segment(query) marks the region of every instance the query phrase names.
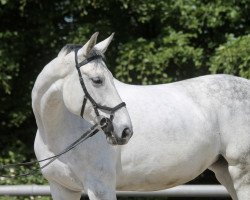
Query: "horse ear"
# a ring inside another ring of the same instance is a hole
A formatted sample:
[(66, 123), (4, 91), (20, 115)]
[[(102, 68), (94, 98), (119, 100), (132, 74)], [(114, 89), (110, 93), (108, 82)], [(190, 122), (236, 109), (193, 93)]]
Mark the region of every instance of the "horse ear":
[(114, 34), (113, 32), (109, 37), (101, 42), (99, 42), (99, 43), (95, 45), (95, 49), (97, 49), (97, 50), (102, 52), (104, 54), (106, 51), (109, 45), (113, 38)]
[(98, 37), (99, 32), (97, 32), (93, 34), (88, 42), (78, 51), (79, 55), (82, 55), (87, 56), (93, 48), (95, 46), (97, 39), (97, 35)]

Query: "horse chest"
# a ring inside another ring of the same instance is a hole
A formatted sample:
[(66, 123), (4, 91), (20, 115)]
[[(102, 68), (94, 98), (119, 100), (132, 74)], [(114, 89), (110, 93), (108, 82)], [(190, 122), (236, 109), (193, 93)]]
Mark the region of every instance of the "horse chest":
[[(76, 191), (81, 191), (82, 189), (82, 185), (78, 178), (77, 177), (72, 171), (69, 166), (64, 163), (58, 159), (56, 159), (56, 160), (46, 167), (47, 168), (42, 169), (42, 172), (44, 176), (47, 180), (54, 181), (61, 184), (62, 185)], [(44, 143), (39, 131), (37, 131), (37, 134), (35, 140), (35, 152), (38, 159), (39, 160), (44, 158), (45, 157), (50, 157), (55, 155), (49, 150), (48, 146)], [(45, 163), (41, 163), (42, 166)]]

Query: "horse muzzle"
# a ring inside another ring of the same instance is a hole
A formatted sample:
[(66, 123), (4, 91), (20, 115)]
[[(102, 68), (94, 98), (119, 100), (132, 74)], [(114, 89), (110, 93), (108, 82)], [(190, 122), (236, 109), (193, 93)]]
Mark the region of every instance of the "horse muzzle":
[(129, 128), (125, 128), (123, 131), (123, 132), (121, 137), (117, 136), (114, 132), (111, 132), (105, 133), (106, 135), (107, 142), (112, 145), (123, 145), (127, 144), (131, 137), (132, 137), (133, 133)]
[(107, 142), (112, 145), (122, 145), (127, 144), (130, 138), (132, 137), (133, 133), (131, 129), (127, 128), (124, 129), (120, 138), (116, 133), (115, 135), (113, 124), (111, 119), (106, 117), (101, 117), (99, 121), (100, 128), (102, 129), (106, 136)]

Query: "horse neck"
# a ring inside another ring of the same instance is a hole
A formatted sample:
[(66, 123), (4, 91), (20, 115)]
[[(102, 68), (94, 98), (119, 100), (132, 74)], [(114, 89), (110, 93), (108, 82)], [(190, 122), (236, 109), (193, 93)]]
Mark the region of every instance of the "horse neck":
[(34, 85), (32, 92), (32, 106), (35, 105), (33, 106), (40, 104), (41, 97), (45, 94), (46, 91), (50, 88), (52, 84), (59, 80), (64, 78), (69, 72), (70, 69), (65, 67), (66, 68), (63, 68), (58, 60), (58, 58), (56, 58), (53, 60), (48, 64), (47, 64), (38, 76)]
[(64, 113), (66, 108), (65, 108), (62, 97), (62, 91), (63, 81), (67, 74), (69, 74), (69, 69), (62, 67), (56, 58), (47, 65), (45, 67), (39, 75), (35, 83), (34, 87), (32, 91), (32, 106), (34, 113), (36, 117), (38, 128), (41, 136), (45, 143), (49, 143), (55, 137), (57, 137), (58, 130), (61, 124), (65, 117)]

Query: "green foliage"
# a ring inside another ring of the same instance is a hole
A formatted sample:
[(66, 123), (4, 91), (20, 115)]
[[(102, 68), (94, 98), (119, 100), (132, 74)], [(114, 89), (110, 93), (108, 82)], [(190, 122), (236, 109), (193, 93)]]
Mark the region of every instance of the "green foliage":
[[(28, 166), (20, 166), (16, 168), (12, 166), (4, 170), (1, 170), (1, 174), (11, 176), (14, 178), (8, 178), (0, 177), (0, 185), (8, 185), (29, 184), (48, 184), (46, 180), (42, 177), (41, 173), (39, 172), (34, 175), (28, 176), (24, 176), (16, 178), (13, 176), (31, 172), (34, 170), (38, 169), (38, 165), (32, 165)], [(0, 158), (0, 163), (4, 165), (15, 163), (18, 163), (26, 161), (33, 161), (36, 159), (29, 159), (32, 157), (34, 158), (34, 155), (30, 152), (31, 150), (29, 144), (28, 146), (19, 140), (10, 141), (12, 140), (10, 140), (7, 147), (1, 151)], [(38, 196), (34, 197), (33, 196), (27, 197), (8, 197), (0, 196), (0, 200), (23, 200), (36, 199), (47, 200), (52, 199), (49, 197), (42, 197)]]
[(140, 38), (134, 41), (128, 43), (119, 48), (119, 53), (117, 59), (116, 76), (121, 80), (125, 82), (131, 83), (146, 84), (154, 84), (165, 83), (180, 79), (182, 77), (195, 75), (196, 74), (195, 70), (200, 69), (202, 62), (202, 48), (195, 48), (190, 45), (190, 38), (192, 38), (192, 34), (184, 34), (181, 32), (176, 33), (175, 31), (171, 31), (168, 35), (164, 36), (157, 37), (156, 39), (149, 42), (145, 38)]
[[(220, 0), (208, 1), (188, 0), (146, 0), (142, 1), (126, 0), (78, 0), (30, 1), (24, 0), (18, 1), (0, 0), (0, 96), (0, 146), (5, 148), (0, 150), (0, 163), (4, 164), (27, 161), (35, 159), (32, 146), (36, 130), (35, 121), (31, 109), (30, 93), (37, 75), (46, 64), (55, 57), (61, 48), (67, 43), (84, 43), (94, 31), (100, 31), (100, 41), (113, 32), (116, 32), (115, 38), (107, 53), (107, 59), (109, 63), (109, 67), (116, 77), (125, 82), (137, 84), (151, 84), (166, 83), (211, 73), (228, 73), (244, 77), (250, 78), (249, 63), (250, 17), (250, 0), (243, 0), (239, 1), (233, 0), (224, 1)], [(44, 179), (40, 176), (8, 180), (0, 179), (0, 184), (19, 184), (29, 183), (44, 184)], [(26, 171), (23, 167), (14, 173), (22, 173)], [(12, 171), (5, 171), (5, 173), (12, 173)]]
[[(42, 184), (46, 183), (45, 179), (44, 179), (40, 173), (40, 172), (34, 174), (36, 175), (32, 176), (23, 176), (18, 178), (14, 178), (15, 175), (25, 174), (33, 171), (34, 170), (38, 169), (40, 167), (37, 165), (29, 165), (27, 166), (19, 166), (17, 167), (11, 166), (1, 171), (1, 175), (2, 174), (10, 176), (13, 176), (13, 178), (8, 178), (0, 177), (0, 185), (5, 185), (26, 184), (31, 184), (35, 183), (38, 184)], [(3, 155), (0, 159), (0, 163), (5, 165), (15, 163), (19, 163), (25, 161), (33, 161), (36, 159), (31, 159), (26, 157), (27, 155), (27, 148), (23, 143), (18, 140), (17, 139), (11, 148), (16, 151), (15, 152), (11, 150), (4, 152), (4, 157)]]
[(216, 49), (216, 53), (215, 54), (211, 59), (211, 65), (210, 69), (212, 73), (224, 73), (229, 74), (236, 75), (250, 79), (250, 45), (249, 47), (250, 39), (250, 35), (248, 35), (236, 38), (232, 35), (229, 35), (227, 43), (223, 44)]

